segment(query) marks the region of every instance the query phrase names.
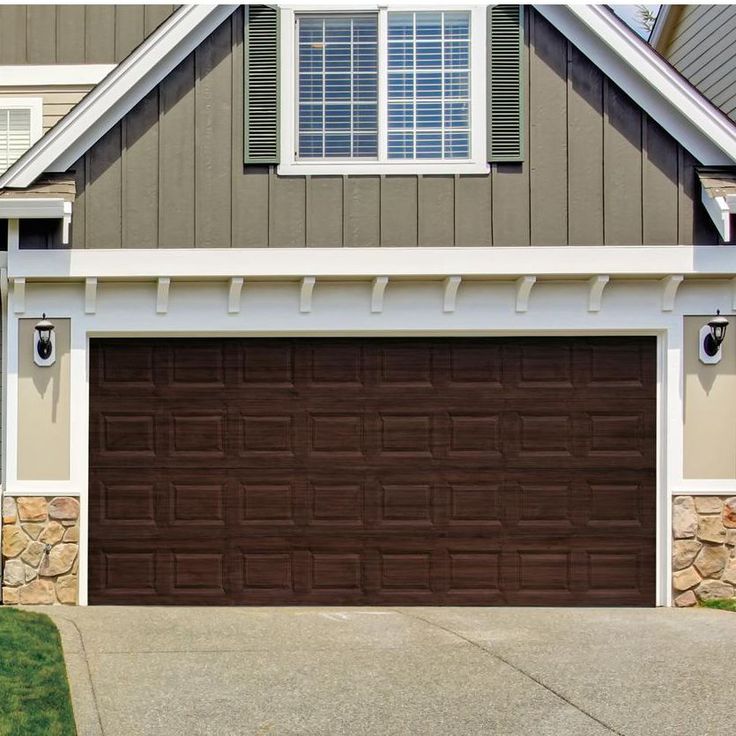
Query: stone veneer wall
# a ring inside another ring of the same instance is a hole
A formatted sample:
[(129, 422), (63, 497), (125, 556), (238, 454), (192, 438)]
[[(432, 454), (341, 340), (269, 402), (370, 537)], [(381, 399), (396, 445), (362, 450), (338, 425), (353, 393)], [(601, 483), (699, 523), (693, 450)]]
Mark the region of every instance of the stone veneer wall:
[(736, 497), (694, 496), (678, 496), (673, 499), (673, 583), (675, 605), (682, 607), (695, 605), (700, 601), (736, 597)]
[(2, 557), (3, 561), (2, 602), (6, 604), (77, 604), (78, 582), (79, 503), (75, 497), (4, 497), (2, 505)]

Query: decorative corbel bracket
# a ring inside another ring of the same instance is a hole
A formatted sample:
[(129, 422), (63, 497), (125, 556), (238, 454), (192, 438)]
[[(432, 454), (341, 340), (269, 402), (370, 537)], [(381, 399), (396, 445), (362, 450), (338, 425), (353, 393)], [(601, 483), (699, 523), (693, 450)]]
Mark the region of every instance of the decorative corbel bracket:
[(528, 305), (531, 292), (537, 280), (535, 276), (527, 275), (519, 278), (516, 282), (516, 301), (515, 310), (520, 313), (528, 311)]
[(444, 281), (443, 310), (446, 313), (450, 313), (455, 311), (457, 294), (459, 288), (462, 280), (460, 276), (449, 276)]

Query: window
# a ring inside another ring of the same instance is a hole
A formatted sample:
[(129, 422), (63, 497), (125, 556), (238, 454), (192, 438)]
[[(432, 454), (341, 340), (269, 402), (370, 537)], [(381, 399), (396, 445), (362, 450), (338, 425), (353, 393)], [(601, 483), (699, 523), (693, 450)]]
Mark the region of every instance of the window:
[(355, 12), (322, 12), (282, 11), (282, 110), (281, 173), (465, 173), (487, 172), (485, 126), (485, 7), (445, 9), (410, 9)]
[(42, 98), (5, 98), (0, 95), (0, 174), (6, 170), (41, 137), (42, 130)]
[(378, 64), (377, 17), (373, 15), (335, 15), (331, 16), (299, 16), (298, 22), (298, 157), (303, 158), (349, 158), (376, 157), (378, 148), (377, 118), (378, 114)]
[(468, 12), (389, 12), (388, 18), (388, 159), (468, 159), (470, 154), (470, 17)]

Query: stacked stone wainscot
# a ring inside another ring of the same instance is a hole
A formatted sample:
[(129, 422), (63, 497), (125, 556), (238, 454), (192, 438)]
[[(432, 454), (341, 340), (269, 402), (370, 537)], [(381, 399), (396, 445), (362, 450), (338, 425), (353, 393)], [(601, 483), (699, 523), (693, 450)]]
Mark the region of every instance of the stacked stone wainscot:
[(2, 557), (3, 563), (2, 604), (77, 604), (78, 594), (79, 501), (74, 497), (4, 497), (2, 503)]
[(716, 599), (736, 598), (736, 497), (698, 496), (678, 496), (673, 499), (673, 583), (675, 604), (680, 607), (693, 606), (700, 602)]

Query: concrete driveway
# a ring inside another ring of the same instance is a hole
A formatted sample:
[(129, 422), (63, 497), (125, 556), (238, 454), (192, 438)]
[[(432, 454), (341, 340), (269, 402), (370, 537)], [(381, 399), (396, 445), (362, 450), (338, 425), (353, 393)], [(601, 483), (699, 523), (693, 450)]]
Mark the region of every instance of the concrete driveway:
[(45, 609), (61, 628), (80, 736), (104, 736), (361, 735), (567, 736), (720, 734), (729, 731), (732, 715), (736, 614), (707, 610), (403, 608), (61, 608)]

